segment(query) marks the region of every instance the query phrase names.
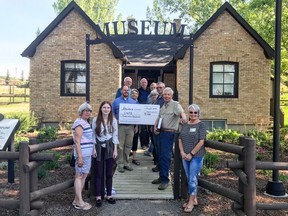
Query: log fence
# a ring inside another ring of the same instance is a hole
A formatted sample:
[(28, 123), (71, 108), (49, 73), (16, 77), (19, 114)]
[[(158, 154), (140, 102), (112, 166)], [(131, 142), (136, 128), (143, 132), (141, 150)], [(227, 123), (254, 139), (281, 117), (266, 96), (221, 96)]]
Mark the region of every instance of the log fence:
[(70, 180), (54, 185), (42, 189), (38, 189), (38, 167), (42, 165), (45, 161), (49, 161), (54, 160), (54, 153), (43, 153), (39, 151), (60, 147), (66, 146), (74, 144), (73, 143), (72, 137), (67, 139), (59, 140), (52, 142), (37, 144), (30, 143), (26, 142), (21, 142), (19, 146), (19, 152), (0, 151), (0, 159), (15, 160), (19, 160), (19, 167), (20, 189), (20, 193), (19, 200), (14, 200), (0, 199), (0, 207), (11, 209), (15, 209), (19, 208), (19, 215), (21, 216), (28, 215), (32, 216), (36, 215), (40, 215), (43, 209), (44, 205), (43, 201), (39, 200), (42, 196), (53, 193), (73, 187), (74, 183), (74, 179)]
[[(239, 145), (223, 143), (209, 140), (205, 141), (205, 146), (214, 149), (238, 155), (238, 161), (227, 161), (224, 168), (230, 168), (238, 178), (238, 191), (233, 190), (218, 184), (207, 181), (203, 177), (199, 177), (198, 182), (199, 186), (209, 190), (234, 201), (231, 207), (235, 214), (240, 216), (245, 215), (252, 216), (256, 216), (256, 210), (288, 210), (288, 203), (256, 203), (256, 169), (269, 170), (288, 170), (288, 163), (282, 162), (268, 162), (256, 161), (256, 141), (249, 137), (240, 137), (239, 141)], [(181, 165), (182, 161), (180, 156), (178, 139), (176, 139), (175, 146), (174, 176), (174, 188), (180, 188), (179, 192), (174, 193), (174, 198), (187, 198), (187, 183), (186, 176)], [(180, 177), (181, 175), (180, 181), (175, 179)], [(179, 170), (179, 172), (175, 172), (175, 170)]]
[[(252, 216), (256, 215), (256, 209), (263, 210), (284, 210), (288, 209), (288, 203), (256, 203), (256, 169), (275, 170), (288, 170), (288, 163), (280, 162), (266, 162), (256, 161), (256, 143), (254, 139), (247, 137), (240, 137), (240, 145), (230, 144), (206, 140), (205, 146), (211, 148), (238, 155), (238, 161), (227, 161), (224, 168), (230, 168), (238, 178), (238, 191), (230, 189), (219, 184), (207, 181), (203, 177), (199, 177), (199, 186), (228, 198), (234, 201), (231, 207), (236, 215), (245, 215)], [(0, 151), (0, 160), (19, 160), (20, 195), (19, 200), (10, 200), (0, 199), (0, 207), (11, 209), (15, 209), (19, 208), (19, 215), (40, 215), (43, 210), (44, 202), (39, 199), (43, 196), (73, 187), (74, 180), (70, 180), (54, 185), (42, 189), (38, 189), (38, 167), (42, 165), (45, 161), (54, 160), (54, 154), (40, 151), (66, 146), (74, 144), (72, 138), (68, 138), (52, 142), (37, 144), (21, 142), (19, 148), (19, 152)], [(180, 156), (178, 139), (176, 139), (174, 157), (174, 198), (187, 198), (187, 180), (182, 165)]]

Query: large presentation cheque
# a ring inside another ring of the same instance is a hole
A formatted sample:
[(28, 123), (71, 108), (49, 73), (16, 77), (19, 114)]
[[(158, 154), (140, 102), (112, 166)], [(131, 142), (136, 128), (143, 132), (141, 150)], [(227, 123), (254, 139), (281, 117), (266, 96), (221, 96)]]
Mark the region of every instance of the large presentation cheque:
[(160, 105), (142, 104), (126, 104), (120, 103), (119, 110), (119, 123), (121, 124), (125, 124), (146, 125), (154, 125), (155, 122), (159, 114)]

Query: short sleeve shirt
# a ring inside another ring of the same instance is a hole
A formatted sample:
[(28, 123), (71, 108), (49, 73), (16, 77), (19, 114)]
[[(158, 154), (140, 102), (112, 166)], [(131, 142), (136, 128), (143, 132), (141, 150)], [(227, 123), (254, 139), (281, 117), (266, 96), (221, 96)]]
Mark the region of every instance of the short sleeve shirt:
[[(200, 140), (205, 140), (206, 138), (206, 127), (205, 123), (200, 121), (199, 123), (195, 124), (189, 124), (187, 123), (183, 125), (179, 137), (182, 141), (183, 147), (184, 152), (187, 154), (192, 151), (197, 144)], [(203, 157), (205, 153), (205, 149), (204, 144), (200, 149), (195, 155), (195, 157)]]
[(182, 107), (178, 102), (171, 100), (170, 102), (163, 105), (160, 110), (159, 117), (162, 118), (162, 123), (161, 128), (166, 129), (173, 130), (177, 131), (179, 126), (180, 116), (182, 112), (184, 112), (183, 108)]
[[(87, 156), (91, 156), (93, 152), (93, 146), (95, 142), (93, 139), (93, 132), (91, 127), (89, 123), (86, 121), (80, 118), (76, 119), (72, 127), (73, 139), (74, 141), (75, 139), (75, 129), (80, 126), (83, 130), (83, 133), (80, 142), (82, 154), (83, 157)], [(74, 146), (74, 154), (77, 158), (77, 152), (74, 143), (73, 148)]]

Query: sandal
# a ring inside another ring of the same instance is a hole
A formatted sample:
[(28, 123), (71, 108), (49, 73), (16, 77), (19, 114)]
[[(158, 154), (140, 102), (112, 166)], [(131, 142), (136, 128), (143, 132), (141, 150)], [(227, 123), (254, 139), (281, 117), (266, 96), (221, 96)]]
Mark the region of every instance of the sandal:
[(76, 201), (74, 200), (73, 199), (72, 205), (75, 206), (76, 205)]
[[(185, 202), (182, 206), (183, 209), (187, 207), (188, 203), (189, 202)], [(196, 202), (192, 204), (195, 206), (193, 207), (198, 206), (198, 202)]]
[(184, 212), (187, 213), (191, 213), (193, 211), (194, 207), (194, 206), (191, 207), (187, 205), (184, 209)]
[(132, 160), (132, 163), (138, 166), (140, 165), (140, 162), (136, 160)]
[(93, 207), (88, 203), (84, 202), (85, 203), (81, 206), (76, 204), (73, 206), (77, 209), (82, 210), (89, 210)]

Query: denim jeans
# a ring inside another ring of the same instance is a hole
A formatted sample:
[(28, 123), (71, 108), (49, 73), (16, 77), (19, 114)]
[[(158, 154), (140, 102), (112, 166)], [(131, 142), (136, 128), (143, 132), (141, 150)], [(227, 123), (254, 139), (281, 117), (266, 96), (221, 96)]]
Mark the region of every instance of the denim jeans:
[(188, 187), (189, 195), (197, 195), (198, 177), (203, 164), (204, 157), (192, 157), (191, 161), (184, 160), (184, 159), (182, 160), (185, 173), (187, 177)]
[(153, 134), (154, 145), (153, 154), (155, 164), (158, 165), (159, 163), (159, 148), (160, 144), (159, 137), (160, 135)]
[(160, 132), (159, 137), (159, 157), (158, 159), (159, 175), (162, 183), (168, 183), (169, 181), (169, 172), (171, 161), (172, 152), (173, 148), (175, 133), (173, 132)]

